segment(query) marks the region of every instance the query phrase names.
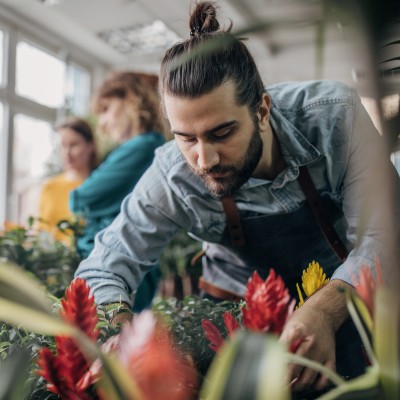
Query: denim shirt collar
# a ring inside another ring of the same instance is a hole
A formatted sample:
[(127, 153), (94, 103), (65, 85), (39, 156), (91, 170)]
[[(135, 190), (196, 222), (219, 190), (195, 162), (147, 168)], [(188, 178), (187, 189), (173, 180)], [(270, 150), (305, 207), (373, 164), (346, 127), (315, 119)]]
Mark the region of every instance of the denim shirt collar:
[(295, 180), (299, 174), (299, 166), (310, 165), (318, 161), (322, 156), (319, 150), (307, 140), (305, 136), (282, 114), (278, 108), (272, 105), (270, 112), (270, 121), (272, 128), (276, 134), (280, 144), (282, 153), (288, 167), (278, 175), (272, 184), (272, 188), (281, 188), (288, 182)]

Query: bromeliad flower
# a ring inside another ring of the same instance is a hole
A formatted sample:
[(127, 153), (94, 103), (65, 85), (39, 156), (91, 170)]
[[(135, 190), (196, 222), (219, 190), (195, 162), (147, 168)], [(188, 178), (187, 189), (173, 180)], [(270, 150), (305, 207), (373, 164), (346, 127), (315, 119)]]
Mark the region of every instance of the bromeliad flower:
[(99, 332), (96, 328), (98, 322), (97, 309), (94, 301), (94, 297), (90, 295), (90, 288), (83, 279), (76, 278), (66, 290), (65, 298), (61, 300), (62, 308), (60, 314), (63, 319), (74, 324), (78, 327), (89, 337), (96, 342)]
[[(329, 282), (329, 278), (327, 278), (323, 270), (320, 266), (318, 262), (312, 261), (306, 270), (303, 270), (302, 279), (302, 287), (307, 298), (309, 297), (324, 286)], [(299, 296), (299, 300), (298, 307), (304, 304), (304, 299), (300, 288), (297, 283), (296, 286)]]
[(39, 357), (37, 363), (40, 369), (35, 372), (40, 376), (41, 376), (48, 382), (47, 387), (48, 390), (58, 395), (62, 395), (66, 399), (73, 398), (77, 399), (77, 396), (73, 397), (75, 395), (71, 392), (70, 383), (66, 379), (64, 373), (63, 366), (59, 359), (54, 355), (50, 349), (46, 348), (42, 348), (38, 352)]
[(262, 332), (269, 332), (277, 334), (281, 333), (286, 320), (293, 312), (295, 301), (291, 299), (289, 292), (280, 276), (276, 275), (274, 270), (270, 269), (269, 277), (264, 282), (255, 270), (247, 285), (247, 290), (245, 296), (246, 306), (242, 309), (243, 317), (243, 325), (250, 330)]
[(241, 328), (239, 324), (232, 314), (226, 311), (223, 315), (224, 323), (227, 330), (229, 336), (232, 337), (235, 331)]
[[(41, 376), (48, 382), (47, 388), (54, 393), (58, 394), (61, 398), (66, 399), (83, 400), (92, 398), (83, 390), (77, 387), (77, 384), (89, 368), (89, 365), (78, 347), (72, 338), (61, 336), (55, 336), (56, 348), (56, 354), (54, 354), (48, 349), (44, 349), (38, 353), (39, 357), (37, 363), (40, 368), (36, 373)], [(96, 342), (98, 335), (98, 331), (96, 327), (98, 320), (96, 308), (93, 296), (90, 296), (90, 290), (84, 280), (78, 278), (72, 282), (66, 292), (65, 298), (61, 302), (62, 307), (60, 314), (63, 319), (77, 326), (90, 338)]]
[(202, 322), (202, 327), (204, 331), (204, 335), (210, 342), (209, 347), (215, 352), (217, 352), (221, 347), (224, 342), (224, 339), (221, 333), (217, 327), (209, 320), (204, 319), (200, 322)]
[[(217, 352), (220, 348), (224, 342), (224, 338), (218, 328), (209, 320), (202, 319), (202, 327), (204, 331), (205, 337), (211, 342), (209, 346), (213, 351)], [(233, 336), (235, 330), (237, 330), (241, 328), (237, 321), (230, 313), (226, 311), (223, 315), (224, 323), (229, 337)]]

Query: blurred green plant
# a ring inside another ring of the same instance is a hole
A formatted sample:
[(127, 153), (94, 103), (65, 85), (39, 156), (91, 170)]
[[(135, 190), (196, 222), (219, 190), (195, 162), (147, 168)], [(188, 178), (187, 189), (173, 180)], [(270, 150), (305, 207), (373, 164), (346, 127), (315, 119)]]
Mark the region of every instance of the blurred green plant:
[[(100, 352), (99, 345), (106, 341), (108, 337), (118, 334), (120, 329), (111, 325), (110, 316), (100, 310), (97, 327), (100, 331), (98, 344), (91, 342), (85, 334), (76, 327), (61, 319), (58, 314), (60, 307), (60, 300), (48, 293), (40, 281), (17, 266), (9, 263), (0, 263), (0, 320), (8, 322), (0, 324), (0, 370), (8, 370), (8, 374), (0, 374), (0, 388), (9, 388), (10, 382), (16, 382), (24, 370), (27, 376), (16, 399), (20, 400), (31, 399), (57, 399), (58, 397), (46, 389), (44, 380), (38, 377), (34, 372), (37, 368), (35, 362), (39, 348), (46, 347), (54, 350), (55, 346), (54, 335), (61, 335), (73, 338), (78, 343), (88, 360), (102, 359), (105, 370), (105, 379), (103, 383), (106, 392), (110, 400), (118, 400), (124, 398), (129, 398), (128, 394), (132, 395), (135, 389), (125, 382), (129, 381), (123, 371), (118, 373), (114, 370), (119, 368), (116, 362)], [(0, 396), (0, 400), (11, 400), (9, 389), (4, 389), (4, 397)]]
[(202, 273), (202, 267), (200, 262), (192, 263), (192, 259), (198, 254), (201, 249), (201, 243), (195, 240), (181, 229), (174, 238), (164, 249), (160, 259), (161, 280), (160, 293), (161, 297), (173, 297), (181, 300), (185, 297), (193, 294), (195, 295), (199, 294), (198, 281)]
[[(0, 259), (19, 265), (27, 271), (35, 275), (46, 287), (54, 296), (60, 298), (71, 281), (80, 260), (74, 245), (68, 246), (62, 242), (56, 241), (49, 237), (46, 233), (37, 231), (34, 227), (37, 220), (31, 216), (27, 222), (27, 226), (23, 226), (7, 224), (3, 232), (0, 232)], [(66, 224), (66, 221), (60, 221), (60, 230), (73, 229), (77, 230), (78, 224), (70, 223)]]
[[(201, 243), (195, 240), (182, 230), (180, 230), (171, 242), (164, 250), (160, 258), (160, 268), (162, 273), (162, 277), (164, 278), (177, 275), (181, 277), (191, 273), (188, 269), (190, 260), (201, 248)], [(192, 272), (193, 272), (197, 271), (194, 266)]]
[[(202, 390), (199, 398), (210, 400), (227, 399), (231, 400), (276, 398), (287, 399), (288, 387), (285, 374), (287, 364), (293, 362), (307, 366), (327, 375), (337, 387), (317, 398), (321, 400), (339, 399), (343, 400), (359, 398), (375, 400), (397, 398), (400, 393), (399, 328), (399, 303), (396, 295), (388, 287), (379, 287), (369, 291), (369, 296), (373, 295), (375, 299), (375, 308), (372, 315), (366, 304), (354, 290), (345, 291), (349, 311), (358, 329), (371, 365), (364, 375), (345, 382), (333, 372), (316, 363), (289, 352), (279, 344), (278, 339), (269, 335), (239, 332), (228, 339), (216, 355), (208, 346), (202, 326), (202, 319), (211, 320), (221, 331), (225, 329), (222, 314), (227, 311), (238, 319), (244, 304), (227, 302), (217, 304), (192, 296), (180, 301), (173, 299), (164, 300), (154, 306), (154, 312), (162, 316), (168, 325), (177, 349), (196, 366), (201, 378)], [(9, 372), (0, 375), (1, 388), (10, 388), (9, 380), (17, 379), (26, 368), (31, 377), (25, 381), (24, 387), (30, 394), (35, 393), (40, 397), (14, 397), (21, 399), (29, 398), (52, 399), (44, 387), (44, 382), (32, 378), (31, 364), (38, 347), (44, 345), (51, 348), (55, 343), (49, 336), (64, 335), (74, 338), (89, 359), (101, 358), (106, 381), (104, 388), (110, 393), (109, 400), (129, 398), (128, 392), (135, 398), (135, 382), (131, 383), (118, 361), (101, 352), (99, 345), (89, 341), (78, 329), (55, 316), (60, 303), (52, 306), (49, 297), (44, 295), (43, 287), (29, 275), (13, 265), (0, 264), (0, 319), (14, 326), (2, 325), (0, 336), (0, 368)], [(102, 342), (119, 332), (111, 324), (105, 313), (99, 326), (103, 329)], [(13, 397), (2, 397), (9, 400)]]

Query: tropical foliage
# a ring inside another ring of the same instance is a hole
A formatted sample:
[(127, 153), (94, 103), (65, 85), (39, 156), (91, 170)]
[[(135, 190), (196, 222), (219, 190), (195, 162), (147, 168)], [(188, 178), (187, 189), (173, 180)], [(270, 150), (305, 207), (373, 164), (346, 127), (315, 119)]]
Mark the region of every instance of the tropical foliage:
[[(285, 374), (287, 363), (292, 362), (301, 363), (328, 375), (337, 388), (321, 395), (320, 399), (384, 398), (391, 399), (399, 394), (398, 323), (399, 310), (392, 293), (381, 286), (370, 274), (363, 268), (355, 290), (346, 293), (350, 312), (361, 334), (371, 364), (365, 375), (347, 382), (331, 371), (318, 364), (302, 358), (284, 348), (277, 338), (285, 320), (293, 310), (294, 305), (280, 277), (272, 270), (265, 282), (255, 273), (249, 281), (245, 301), (238, 303), (225, 302), (216, 305), (207, 300), (201, 300), (194, 296), (178, 301), (173, 299), (163, 300), (155, 305), (153, 312), (147, 311), (136, 317), (133, 323), (120, 330), (112, 327), (106, 313), (98, 313), (84, 281), (77, 279), (68, 288), (63, 299), (52, 305), (43, 294), (43, 287), (13, 266), (2, 264), (0, 270), (0, 318), (18, 326), (21, 322), (19, 349), (31, 348), (24, 365), (28, 378), (23, 382), (24, 394), (19, 393), (17, 398), (55, 399), (59, 397), (67, 399), (101, 398), (112, 399), (132, 398), (137, 399), (233, 399), (263, 398), (288, 399), (290, 395)], [(7, 343), (11, 330), (1, 332), (3, 366), (12, 366), (10, 355), (16, 354)], [(366, 305), (371, 298), (375, 299), (375, 312), (371, 313)], [(388, 317), (387, 301), (391, 303), (392, 310), (398, 313)], [(366, 294), (366, 304), (357, 293)], [(2, 387), (10, 387), (8, 382), (2, 382)], [(21, 375), (20, 367), (15, 374)], [(325, 279), (318, 279), (324, 285)]]
[[(28, 219), (26, 226), (16, 225), (5, 222), (4, 232), (0, 232), (0, 259), (6, 260), (22, 267), (27, 271), (39, 278), (48, 291), (58, 298), (62, 297), (67, 287), (71, 282), (74, 273), (79, 263), (80, 259), (74, 246), (70, 246), (60, 241), (56, 241), (46, 233), (38, 231), (35, 227), (38, 221), (32, 217)], [(68, 229), (64, 225), (64, 221), (60, 221), (60, 229)]]
[[(59, 242), (50, 241), (34, 229), (35, 220), (31, 219), (26, 227), (8, 225), (0, 235), (0, 257), (22, 266), (24, 270), (3, 263), (0, 268), (0, 319), (7, 322), (0, 324), (0, 399), (83, 399), (96, 398), (119, 399), (129, 393), (126, 398), (158, 398), (157, 391), (162, 389), (165, 398), (241, 399), (252, 393), (275, 393), (272, 398), (286, 398), (290, 395), (285, 384), (286, 365), (290, 362), (302, 363), (329, 375), (336, 388), (320, 395), (322, 399), (350, 398), (361, 395), (365, 398), (397, 398), (399, 394), (399, 307), (392, 292), (382, 286), (382, 279), (378, 259), (376, 279), (367, 267), (361, 269), (355, 291), (343, 294), (347, 296), (349, 309), (362, 337), (366, 353), (371, 365), (364, 376), (347, 382), (337, 375), (294, 354), (295, 347), (286, 350), (277, 340), (286, 320), (293, 312), (295, 304), (281, 278), (272, 269), (265, 282), (255, 273), (249, 281), (245, 298), (242, 302), (222, 302), (217, 304), (193, 295), (178, 299), (174, 297), (158, 299), (153, 306), (153, 314), (146, 313), (136, 318), (134, 323), (122, 331), (111, 324), (111, 315), (97, 308), (84, 281), (77, 279), (70, 285), (79, 259), (74, 249)], [(177, 241), (166, 255), (164, 278), (176, 274), (185, 276), (189, 258), (198, 250), (198, 245), (184, 239)], [(321, 266), (313, 260), (304, 271), (297, 287), (299, 296), (298, 308), (328, 281)], [(256, 377), (261, 375), (274, 377), (268, 387)], [(173, 255), (181, 245), (179, 261)]]

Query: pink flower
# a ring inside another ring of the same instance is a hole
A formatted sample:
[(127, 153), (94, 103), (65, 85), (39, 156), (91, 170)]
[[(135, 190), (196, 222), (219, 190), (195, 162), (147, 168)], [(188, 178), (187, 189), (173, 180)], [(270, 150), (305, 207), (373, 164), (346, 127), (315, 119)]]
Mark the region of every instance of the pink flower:
[[(85, 372), (77, 384), (77, 389), (84, 391), (99, 380), (101, 376), (102, 363), (100, 359), (96, 359), (92, 364), (89, 369), (89, 370)], [(101, 351), (106, 354), (118, 350), (120, 343), (120, 334), (110, 337), (106, 342), (101, 345)]]
[(296, 300), (291, 300), (289, 292), (284, 283), (281, 277), (276, 275), (274, 270), (270, 269), (269, 277), (264, 282), (260, 277), (256, 270), (249, 280), (247, 286), (247, 290), (245, 295), (246, 305), (242, 310), (243, 316), (243, 325), (250, 330), (262, 332), (271, 332), (277, 334), (281, 333), (287, 318), (292, 314)]
[(135, 318), (132, 323), (124, 326), (121, 333), (121, 338), (119, 346), (119, 357), (131, 375), (142, 391), (145, 400), (161, 399), (166, 400), (185, 400), (191, 397), (191, 393), (197, 384), (196, 372), (192, 364), (181, 355), (174, 347), (168, 330), (154, 315), (151, 311), (144, 311)]
[(367, 307), (369, 311), (372, 318), (374, 314), (374, 303), (375, 293), (378, 286), (382, 284), (382, 271), (380, 263), (378, 258), (376, 258), (376, 277), (374, 277), (369, 266), (361, 266), (359, 273), (359, 280), (355, 285), (355, 289), (357, 293), (363, 301)]
[[(144, 400), (162, 399), (167, 400), (185, 400), (191, 397), (191, 393), (195, 391), (197, 385), (195, 369), (191, 363), (180, 355), (174, 347), (167, 328), (157, 319), (151, 311), (143, 311), (129, 324), (123, 326), (121, 334), (111, 337), (102, 347), (102, 351), (106, 352), (113, 351), (117, 353), (117, 357), (141, 390)], [(90, 369), (82, 378), (78, 384), (79, 389), (85, 389), (100, 379), (102, 366), (100, 360), (95, 360)]]

